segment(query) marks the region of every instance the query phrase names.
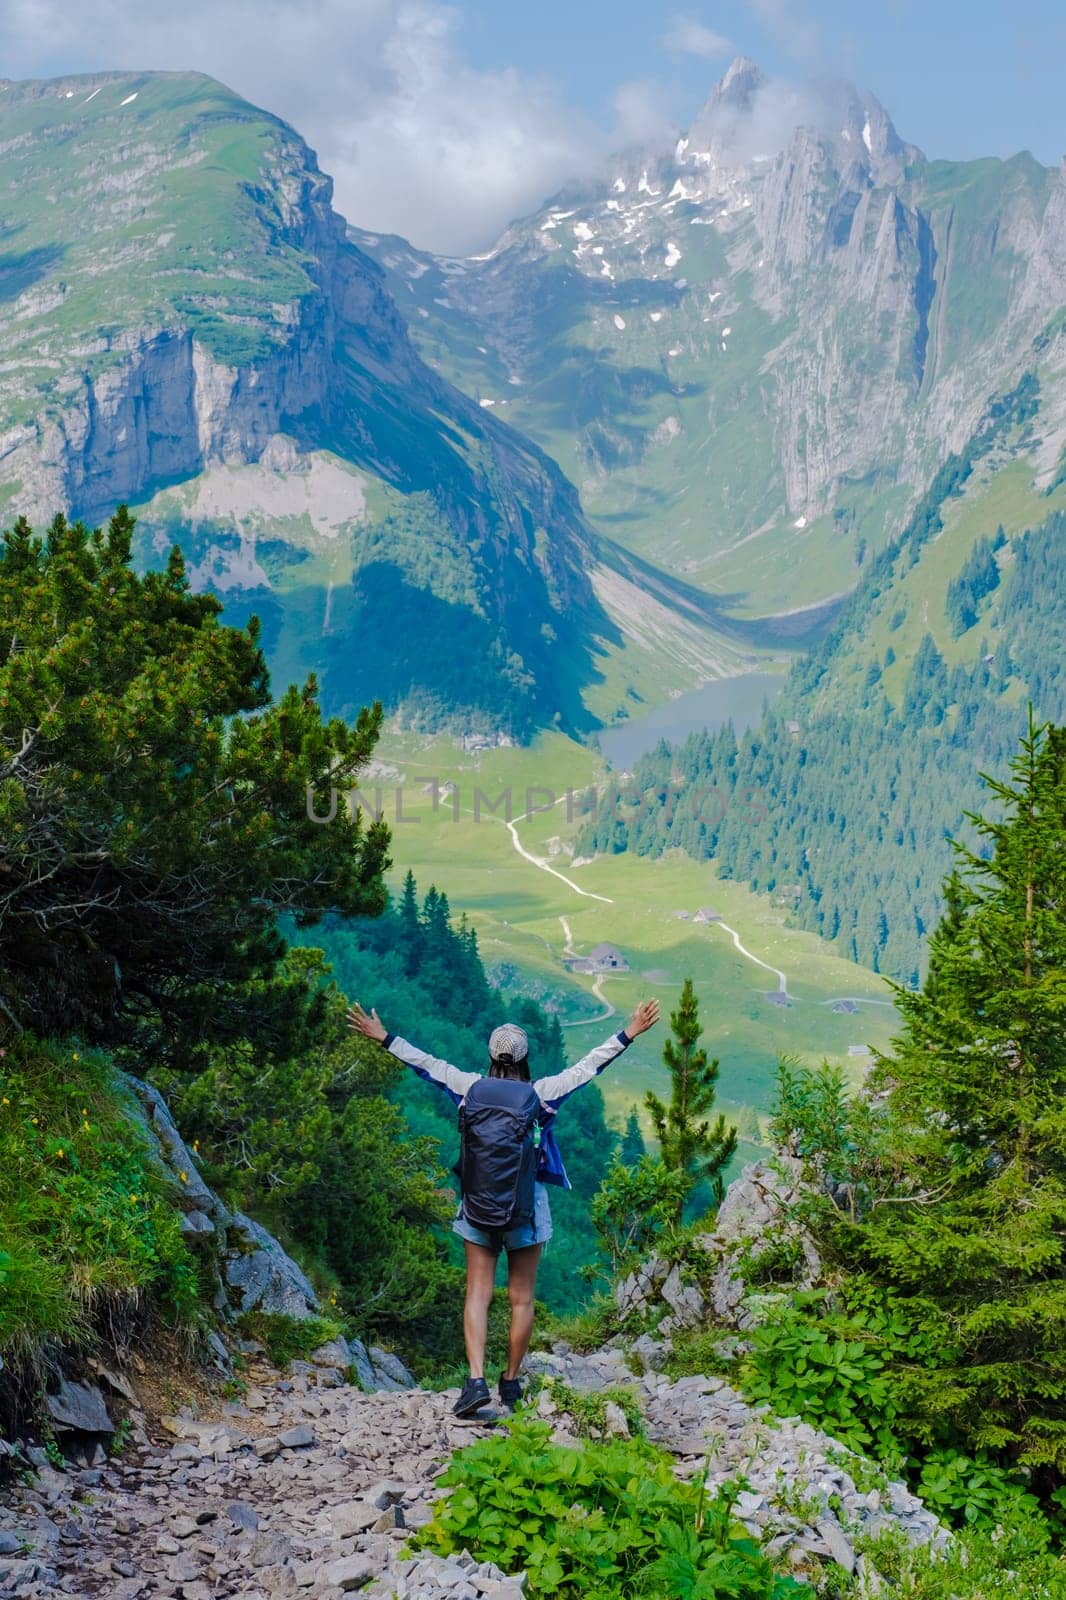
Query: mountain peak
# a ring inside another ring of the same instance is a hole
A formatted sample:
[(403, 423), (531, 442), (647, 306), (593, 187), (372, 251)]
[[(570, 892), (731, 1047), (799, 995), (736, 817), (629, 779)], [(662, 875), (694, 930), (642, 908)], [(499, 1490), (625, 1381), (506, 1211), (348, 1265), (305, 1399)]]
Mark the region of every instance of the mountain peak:
[(751, 121), (769, 81), (756, 62), (741, 54), (734, 60), (721, 80), (713, 89), (688, 130), (690, 140), (699, 149), (716, 149), (720, 153), (733, 146), (737, 129)]
[(728, 89), (739, 79), (764, 81), (765, 76), (757, 63), (750, 57), (742, 53), (735, 57), (718, 85), (718, 89), (723, 92)]
[(754, 96), (767, 82), (766, 76), (756, 62), (744, 55), (738, 55), (732, 62), (724, 76), (712, 91), (703, 109), (701, 116), (724, 104), (740, 109), (748, 109)]

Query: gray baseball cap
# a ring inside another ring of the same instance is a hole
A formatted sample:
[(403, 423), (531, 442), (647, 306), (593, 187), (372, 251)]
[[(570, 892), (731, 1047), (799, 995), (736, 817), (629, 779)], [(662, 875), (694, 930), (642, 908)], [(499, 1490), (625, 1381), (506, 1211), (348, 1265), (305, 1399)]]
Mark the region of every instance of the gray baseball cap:
[(506, 1023), (493, 1030), (488, 1043), (489, 1053), (493, 1059), (508, 1056), (517, 1061), (525, 1060), (528, 1055), (528, 1039), (524, 1030), (517, 1025)]

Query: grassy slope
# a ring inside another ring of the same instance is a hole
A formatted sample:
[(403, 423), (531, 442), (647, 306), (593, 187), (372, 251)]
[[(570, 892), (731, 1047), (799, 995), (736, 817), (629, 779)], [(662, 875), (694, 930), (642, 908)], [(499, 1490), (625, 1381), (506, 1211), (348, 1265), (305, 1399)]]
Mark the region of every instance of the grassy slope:
[[(985, 603), (976, 625), (954, 638), (945, 610), (946, 591), (980, 538), (992, 536), (1001, 525), (1010, 538), (1040, 524), (1053, 512), (1066, 506), (1066, 484), (1049, 495), (1033, 487), (1033, 465), (1025, 456), (1012, 459), (1001, 454), (995, 461), (981, 466), (964, 495), (946, 503), (943, 530), (923, 547), (919, 561), (910, 567), (900, 559), (892, 585), (871, 603), (864, 615), (862, 630), (854, 632), (833, 665), (833, 696), (840, 697), (858, 689), (870, 664), (882, 662), (890, 645), (897, 658), (884, 672), (883, 683), (888, 696), (899, 703), (914, 656), (925, 633), (931, 635), (949, 667), (960, 661), (974, 662), (983, 643), (994, 652), (998, 635), (994, 595)], [(891, 625), (901, 612), (904, 618), (895, 628)]]
[[(295, 138), (277, 119), (249, 105), (219, 83), (195, 73), (121, 73), (9, 85), (0, 100), (0, 202), (3, 212), (0, 295), (10, 314), (0, 335), (4, 357), (17, 364), (3, 407), (8, 415), (39, 417), (81, 383), (71, 372), (71, 355), (90, 376), (124, 356), (123, 334), (142, 327), (173, 325), (175, 307), (214, 356), (229, 363), (261, 357), (286, 331), (284, 309), (310, 291), (311, 283), (299, 251), (278, 234), (265, 249), (262, 223), (280, 221), (262, 185), (280, 143)], [(229, 203), (234, 184), (244, 186), (241, 204)]]
[[(390, 732), (378, 753), (382, 761), (396, 768), (404, 780), (403, 820), (396, 817), (396, 776), (381, 777), (383, 808), (394, 828), (396, 862), (413, 869), (420, 885), (436, 882), (446, 890), (455, 913), (466, 912), (477, 929), (485, 963), (514, 965), (521, 983), (558, 1004), (575, 1055), (599, 1041), (622, 1022), (637, 999), (651, 992), (669, 1009), (685, 976), (692, 975), (702, 1000), (706, 1046), (722, 1060), (722, 1096), (748, 1136), (757, 1136), (760, 1116), (768, 1108), (777, 1054), (793, 1051), (812, 1063), (827, 1057), (858, 1071), (848, 1045), (886, 1046), (893, 1030), (894, 1012), (884, 1005), (865, 1005), (857, 1015), (837, 1014), (823, 1002), (847, 995), (882, 1001), (889, 996), (881, 979), (831, 954), (815, 936), (784, 926), (784, 911), (738, 884), (718, 880), (712, 867), (677, 856), (657, 862), (626, 855), (571, 868), (568, 854), (551, 854), (550, 838), (564, 844), (578, 823), (567, 823), (565, 802), (525, 821), (526, 786), (579, 794), (604, 771), (590, 751), (557, 735), (544, 735), (529, 749), (499, 749), (468, 756), (444, 740), (426, 741)], [(619, 1121), (647, 1087), (665, 1088), (657, 1035), (636, 1044), (617, 1068), (600, 1080), (611, 1117)], [(592, 992), (593, 978), (567, 973), (562, 964), (565, 915), (579, 954), (604, 940), (619, 944), (633, 971), (606, 980), (604, 993), (619, 1017), (595, 1022), (603, 1008)], [(765, 998), (777, 980), (738, 954), (722, 928), (681, 922), (673, 912), (713, 905), (753, 955), (785, 971), (795, 1004), (782, 1009)], [(518, 856), (507, 828), (487, 810), (509, 786), (519, 839), (588, 892), (612, 902), (586, 898)], [(459, 822), (445, 797), (436, 817), (424, 786), (433, 778), (458, 784)], [(483, 792), (481, 821), (472, 816), (477, 788)], [(534, 792), (531, 805), (546, 804), (551, 796)]]

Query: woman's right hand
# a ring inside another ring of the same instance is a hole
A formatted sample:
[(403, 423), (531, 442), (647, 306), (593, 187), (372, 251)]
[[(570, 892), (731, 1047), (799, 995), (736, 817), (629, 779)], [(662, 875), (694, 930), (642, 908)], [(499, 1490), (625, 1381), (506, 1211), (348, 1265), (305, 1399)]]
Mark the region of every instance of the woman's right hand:
[(377, 1042), (383, 1042), (387, 1036), (387, 1031), (372, 1007), (369, 1014), (362, 1008), (359, 1002), (355, 1002), (348, 1011), (347, 1016), (348, 1023), (351, 1029)]

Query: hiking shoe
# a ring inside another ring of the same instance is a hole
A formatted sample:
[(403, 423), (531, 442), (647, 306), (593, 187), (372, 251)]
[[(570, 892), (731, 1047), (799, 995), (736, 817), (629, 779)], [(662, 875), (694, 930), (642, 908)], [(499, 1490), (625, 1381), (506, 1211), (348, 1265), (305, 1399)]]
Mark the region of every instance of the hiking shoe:
[(485, 1378), (468, 1377), (459, 1398), (453, 1408), (453, 1414), (460, 1417), (472, 1414), (490, 1402), (490, 1392)]
[(522, 1397), (523, 1389), (519, 1378), (509, 1378), (501, 1374), (499, 1381), (499, 1396), (502, 1404), (513, 1409)]

